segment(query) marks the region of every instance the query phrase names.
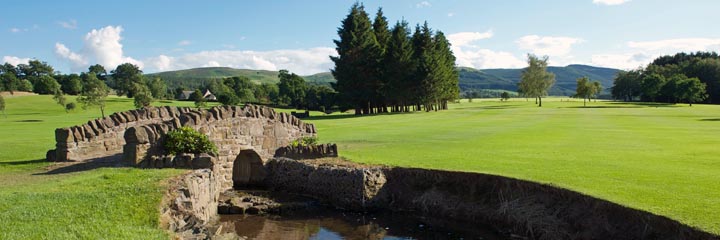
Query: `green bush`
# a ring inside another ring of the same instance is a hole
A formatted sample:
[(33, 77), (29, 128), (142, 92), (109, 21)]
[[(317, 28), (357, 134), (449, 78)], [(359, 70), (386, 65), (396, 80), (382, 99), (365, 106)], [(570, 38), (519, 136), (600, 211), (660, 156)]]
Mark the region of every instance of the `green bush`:
[(209, 140), (207, 136), (189, 127), (183, 127), (171, 131), (167, 134), (164, 142), (164, 146), (167, 151), (172, 154), (185, 153), (217, 153), (217, 147)]
[(303, 146), (307, 146), (316, 145), (318, 142), (318, 137), (313, 137), (315, 136), (311, 137), (303, 137), (299, 139), (294, 140), (291, 144), (291, 146), (296, 147)]

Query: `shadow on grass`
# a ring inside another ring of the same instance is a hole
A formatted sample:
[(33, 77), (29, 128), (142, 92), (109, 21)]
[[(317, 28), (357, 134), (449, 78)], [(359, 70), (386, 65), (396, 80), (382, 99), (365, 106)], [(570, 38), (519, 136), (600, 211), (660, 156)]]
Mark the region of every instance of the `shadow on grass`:
[(641, 107), (657, 107), (655, 108), (664, 107), (672, 107), (672, 108), (676, 107), (680, 107), (680, 105), (671, 103), (663, 103), (643, 102), (612, 102), (608, 104), (623, 105), (633, 105)]
[(121, 162), (122, 154), (117, 154), (111, 156), (95, 158), (80, 162), (59, 162), (54, 165), (49, 166), (48, 171), (43, 173), (36, 173), (32, 175), (50, 175), (72, 173), (92, 170), (100, 168), (110, 168), (127, 167)]
[(302, 120), (334, 120), (345, 119), (360, 118), (364, 117), (385, 116), (392, 115), (411, 114), (415, 112), (396, 112), (394, 113), (390, 113), (368, 114), (364, 115), (344, 114), (340, 114), (318, 115), (312, 116), (305, 118), (300, 119)]
[(38, 159), (36, 160), (17, 161), (5, 162), (0, 162), (0, 166), (14, 166), (21, 165), (34, 164), (46, 162), (46, 160), (44, 159)]
[(28, 120), (19, 120), (13, 122), (29, 123), (43, 122), (43, 120), (30, 119)]
[(571, 106), (569, 107), (561, 107), (564, 108), (586, 108), (591, 109), (595, 108), (600, 109), (611, 109), (630, 108), (644, 108), (641, 106)]
[(720, 118), (710, 118), (708, 119), (701, 119), (698, 121), (707, 121), (711, 122), (720, 121)]

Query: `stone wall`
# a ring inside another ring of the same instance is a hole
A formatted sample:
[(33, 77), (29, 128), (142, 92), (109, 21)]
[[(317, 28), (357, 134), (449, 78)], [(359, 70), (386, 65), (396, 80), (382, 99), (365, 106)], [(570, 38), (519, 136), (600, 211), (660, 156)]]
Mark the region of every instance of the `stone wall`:
[(176, 233), (181, 239), (204, 239), (212, 235), (208, 230), (210, 224), (216, 219), (217, 213), (218, 199), (220, 191), (220, 187), (211, 169), (201, 169), (193, 171), (170, 180), (170, 187), (164, 197), (161, 212), (161, 219), (160, 223), (162, 227)]
[(49, 161), (86, 161), (91, 159), (107, 157), (121, 154), (125, 145), (124, 134), (128, 128), (167, 121), (178, 117), (182, 114), (191, 111), (191, 108), (169, 107), (153, 107), (114, 113), (106, 117), (89, 121), (84, 124), (66, 128), (62, 128), (56, 129), (55, 134), (56, 143), (55, 149), (48, 152), (47, 156)]
[(294, 159), (298, 160), (307, 159), (313, 159), (331, 157), (339, 157), (338, 152), (336, 144), (318, 144), (320, 145), (298, 146), (286, 146), (278, 148), (275, 152), (274, 157), (281, 157)]
[(342, 166), (316, 163), (312, 160), (297, 161), (283, 158), (276, 158), (267, 162), (268, 184), (273, 190), (297, 193), (323, 200), (336, 206), (353, 210), (383, 209), (394, 211), (409, 211), (432, 217), (461, 220), (479, 223), (487, 223), (533, 239), (717, 239), (717, 237), (664, 217), (626, 207), (562, 188), (504, 177), (483, 174), (407, 168)]

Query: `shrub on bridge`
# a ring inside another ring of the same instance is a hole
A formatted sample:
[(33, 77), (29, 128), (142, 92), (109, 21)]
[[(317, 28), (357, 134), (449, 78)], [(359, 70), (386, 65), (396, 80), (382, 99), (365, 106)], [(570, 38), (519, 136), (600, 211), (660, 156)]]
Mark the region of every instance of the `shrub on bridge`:
[(187, 153), (216, 153), (218, 148), (209, 140), (207, 136), (189, 127), (182, 127), (178, 129), (170, 131), (167, 135), (164, 144), (165, 150), (172, 154)]

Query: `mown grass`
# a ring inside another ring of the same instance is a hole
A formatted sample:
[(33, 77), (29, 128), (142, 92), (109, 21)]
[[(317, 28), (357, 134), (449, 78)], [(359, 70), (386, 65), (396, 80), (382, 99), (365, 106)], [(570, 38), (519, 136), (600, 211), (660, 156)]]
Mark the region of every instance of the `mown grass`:
[(476, 101), (453, 104), (448, 111), (424, 113), (392, 114), (357, 117), (332, 115), (315, 117), (309, 121), (316, 124), (321, 141), (338, 143), (341, 156), (363, 163), (489, 173), (556, 185), (628, 206), (666, 216), (716, 234), (720, 233), (720, 140), (717, 134), (720, 130), (720, 106), (704, 105), (672, 105), (593, 102), (583, 109), (582, 101), (562, 102), (558, 99), (546, 99), (542, 108), (535, 107), (533, 102), (522, 99), (506, 102), (492, 100)]
[[(50, 164), (44, 161), (45, 152), (54, 147), (54, 129), (79, 124), (100, 116), (99, 109), (77, 110), (67, 113), (48, 96), (27, 96), (23, 97), (6, 97), (7, 106), (5, 115), (0, 115), (0, 239), (169, 239), (168, 234), (158, 226), (158, 209), (164, 188), (161, 181), (181, 172), (180, 170), (144, 170), (125, 168), (105, 168), (62, 174), (46, 174), (45, 167)], [(114, 98), (108, 99), (107, 114), (117, 111), (131, 109), (132, 99)], [(169, 102), (169, 104), (190, 106), (193, 102)]]
[[(338, 142), (341, 155), (355, 162), (490, 173), (556, 185), (628, 206), (666, 216), (720, 235), (720, 161), (719, 154), (720, 106), (633, 104), (605, 102), (590, 103), (588, 108), (582, 108), (582, 102), (561, 102), (557, 99), (546, 99), (542, 109), (523, 99), (508, 102), (476, 100), (472, 103), (452, 104), (449, 111), (422, 113), (390, 114), (358, 117), (340, 114), (324, 115), (313, 111), (310, 121), (316, 124), (321, 142)], [(168, 238), (167, 234), (157, 226), (157, 210), (163, 187), (161, 180), (180, 173), (180, 170), (144, 170), (121, 168), (104, 168), (64, 174), (42, 175), (47, 164), (42, 160), (47, 150), (53, 148), (55, 128), (79, 124), (101, 115), (97, 109), (79, 110), (68, 114), (48, 96), (7, 97), (7, 117), (0, 116), (0, 221), (0, 239), (76, 238), (129, 239)], [(111, 98), (108, 104), (108, 112), (132, 109), (132, 100), (123, 98)], [(192, 102), (156, 102), (156, 104), (192, 106)]]

